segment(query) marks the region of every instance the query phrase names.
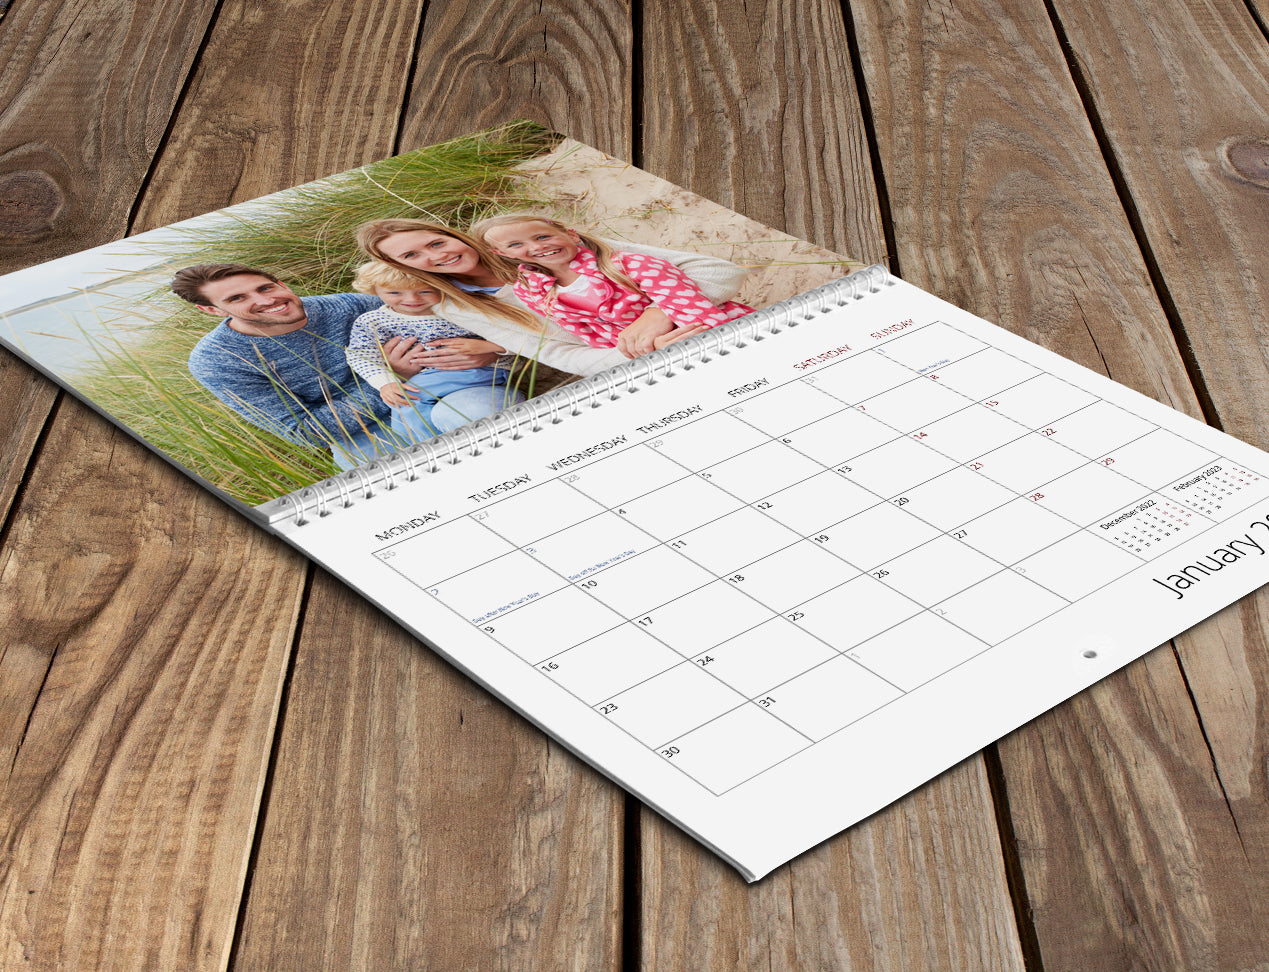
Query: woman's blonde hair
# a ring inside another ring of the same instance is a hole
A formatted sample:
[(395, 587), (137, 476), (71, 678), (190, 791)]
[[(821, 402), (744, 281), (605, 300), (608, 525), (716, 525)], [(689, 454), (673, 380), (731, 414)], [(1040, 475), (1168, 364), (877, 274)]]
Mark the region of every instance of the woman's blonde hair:
[(380, 244), (390, 237), (404, 232), (424, 231), (452, 238), (471, 246), (478, 255), (482, 266), (504, 283), (513, 283), (517, 277), (515, 265), (492, 251), (481, 241), (467, 234), (444, 225), (420, 219), (400, 218), (370, 220), (358, 227), (355, 236), (357, 245), (365, 255), (424, 281), (442, 295), (442, 299), (487, 315), (500, 318), (533, 331), (542, 331), (545, 322), (532, 312), (500, 301), (490, 294), (464, 291), (445, 275), (407, 266), (383, 252)]
[(378, 260), (374, 260), (359, 266), (352, 284), (354, 290), (367, 294), (374, 294), (378, 288), (393, 289), (422, 288), (432, 288), (432, 282), (413, 272), (406, 272), (391, 264)]
[[(619, 287), (647, 297), (646, 293), (614, 264), (612, 258), (614, 251), (613, 247), (601, 239), (572, 229), (583, 245), (595, 253), (598, 270)], [(493, 228), (526, 222), (540, 222), (569, 232), (571, 228), (552, 218), (537, 213), (509, 213), (483, 219), (471, 226), (471, 232), (487, 249), (489, 245), (485, 240), (485, 235)], [(554, 276), (549, 269), (528, 261), (520, 261), (521, 265), (527, 266), (549, 276)]]

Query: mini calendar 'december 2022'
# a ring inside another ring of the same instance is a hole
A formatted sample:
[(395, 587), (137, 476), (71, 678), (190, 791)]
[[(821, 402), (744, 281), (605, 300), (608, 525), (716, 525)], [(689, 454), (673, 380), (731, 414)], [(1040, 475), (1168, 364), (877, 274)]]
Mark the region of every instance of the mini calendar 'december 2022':
[[(445, 143), (0, 279), (4, 343), (356, 589), (525, 717), (755, 880), (873, 812), (1269, 580), (1269, 456), (901, 281), (879, 266), (855, 270), (841, 258), (759, 225), (580, 144), (523, 123)], [(651, 308), (657, 350), (629, 357), (613, 344)], [(230, 265), (192, 297), (164, 293), (179, 271)], [(461, 355), (406, 365), (383, 350), (413, 334), (413, 346)], [(368, 332), (388, 396), (347, 352)], [(248, 257), (269, 234), (294, 241), (267, 265)]]

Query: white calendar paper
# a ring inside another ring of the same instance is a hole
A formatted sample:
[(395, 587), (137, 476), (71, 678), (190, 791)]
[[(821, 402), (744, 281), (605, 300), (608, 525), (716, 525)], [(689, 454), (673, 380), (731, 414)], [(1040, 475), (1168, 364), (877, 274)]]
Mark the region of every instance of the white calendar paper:
[(278, 523), (282, 534), (420, 635), (428, 644), (571, 749), (710, 847), (754, 881), (1269, 580), (1269, 456), (890, 277), (881, 291), (647, 384), (632, 381), (543, 422), (541, 429), (468, 456), (456, 438), (453, 464), (304, 525)]

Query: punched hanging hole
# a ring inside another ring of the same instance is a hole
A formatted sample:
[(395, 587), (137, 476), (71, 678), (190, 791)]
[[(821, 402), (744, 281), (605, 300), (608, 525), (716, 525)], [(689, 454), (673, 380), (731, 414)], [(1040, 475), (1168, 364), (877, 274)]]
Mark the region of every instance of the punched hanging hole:
[(1098, 652), (1092, 649), (1088, 649), (1083, 652), (1083, 657), (1089, 659), (1093, 659), (1098, 657)]

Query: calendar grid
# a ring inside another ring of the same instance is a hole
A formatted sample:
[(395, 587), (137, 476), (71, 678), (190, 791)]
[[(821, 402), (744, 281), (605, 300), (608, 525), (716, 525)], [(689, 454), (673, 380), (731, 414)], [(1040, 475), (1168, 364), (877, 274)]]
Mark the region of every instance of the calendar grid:
[[(904, 493), (910, 491), (916, 487), (929, 483), (941, 477), (945, 473), (941, 472), (930, 477), (929, 479), (908, 484), (903, 490), (898, 493), (887, 495), (876, 493), (875, 491), (869, 490), (871, 492), (878, 498), (878, 503), (894, 502), (896, 498), (898, 498)], [(882, 392), (857, 401), (851, 401), (832, 394), (831, 392), (824, 391), (815, 384), (811, 384), (811, 387), (824, 394), (828, 395), (847, 407), (858, 407), (861, 403), (866, 402), (871, 399), (877, 398), (886, 392)], [(909, 430), (903, 430), (887, 423), (884, 420), (878, 419), (874, 416), (869, 416), (873, 421), (878, 422), (896, 433), (895, 438), (874, 446), (874, 449), (878, 449), (882, 448), (886, 445), (895, 440), (911, 434), (915, 431), (915, 429)], [(880, 567), (885, 563), (892, 559), (896, 556), (911, 552), (932, 541), (927, 540), (925, 543), (918, 544), (907, 550), (901, 550), (893, 552), (894, 556), (889, 557), (884, 561), (879, 562), (875, 564), (867, 565), (858, 568), (865, 571), (872, 571)], [(853, 456), (845, 457), (838, 463), (834, 464), (834, 466), (823, 466), (824, 470), (828, 471), (831, 469), (835, 471), (840, 471), (840, 468), (844, 463), (855, 460), (874, 450), (867, 450), (866, 452)], [(1076, 530), (1082, 530), (1088, 525), (1071, 520), (1067, 517), (1062, 517), (1063, 519), (1067, 519)], [(964, 409), (968, 409), (972, 408), (976, 405), (980, 404), (977, 400), (971, 399), (966, 396), (968, 404), (964, 406)], [(1036, 430), (1019, 425), (1025, 430), (1018, 437), (1019, 439), (1033, 433)], [(822, 529), (831, 529), (847, 521), (845, 519), (828, 525)], [(926, 443), (920, 443), (926, 448), (932, 449), (941, 455), (946, 455), (938, 450)], [(1012, 569), (1011, 565), (997, 561), (1003, 569)], [(917, 376), (910, 380), (914, 381), (919, 380), (920, 377), (925, 377), (914, 371)], [(1044, 486), (1047, 486), (1048, 482), (1046, 481), (1037, 484), (1037, 488)], [(981, 457), (977, 456), (972, 456), (967, 460), (971, 462)], [(790, 445), (791, 451), (800, 452), (796, 448)], [(954, 531), (940, 531), (940, 533), (949, 534)], [(917, 516), (917, 519), (922, 519), (916, 514), (909, 513), (909, 515)], [(1062, 416), (1054, 421), (1058, 421), (1068, 416)], [(935, 320), (932, 324), (942, 323)], [(956, 363), (957, 362), (949, 361), (948, 364)], [(860, 488), (868, 489), (867, 485)], [(961, 394), (954, 389), (951, 391)], [(765, 392), (758, 394), (769, 394)], [(962, 462), (959, 464), (963, 465), (966, 463)], [(972, 353), (979, 353), (977, 350)], [(995, 393), (1000, 394), (1001, 390)], [(980, 471), (978, 475), (983, 475)], [(1016, 497), (1021, 494), (1015, 494)], [(986, 349), (978, 349), (980, 351)], [(832, 368), (831, 364), (828, 368)], [(789, 433), (785, 433), (786, 437)], [(945, 458), (953, 458), (949, 456)], [(989, 479), (992, 477), (984, 477)], [(989, 510), (983, 512), (991, 512)], [(1068, 599), (1066, 603), (1070, 603)], [(1057, 514), (1056, 515), (1061, 516), (1061, 514)], [(1016, 386), (1009, 386), (1011, 387), (1017, 387)], [(772, 389), (774, 392), (776, 389)], [(956, 414), (955, 412), (950, 414)], [(741, 421), (745, 421), (742, 418)], [(807, 426), (803, 426), (804, 429)], [(1012, 421), (1016, 420), (1010, 419)]]
[[(1095, 401), (1087, 404), (1073, 411), (1049, 420), (1047, 424), (1050, 426), (1058, 424), (1085, 410), (1103, 402), (1103, 400), (1095, 397)], [(1116, 448), (1123, 449), (1137, 441), (1146, 437), (1154, 432), (1158, 431), (1158, 427), (1143, 418), (1142, 420), (1152, 427), (1139, 435), (1119, 443)], [(1068, 449), (1090, 462), (1098, 461), (1098, 454), (1093, 454), (1081, 453), (1072, 446), (1059, 440), (1055, 444)], [(1041, 430), (1020, 422), (1012, 416), (1008, 415), (1003, 415), (1005, 419), (1016, 423), (1026, 430), (1019, 438), (1024, 438), (1028, 435)], [(907, 369), (912, 372), (915, 377), (911, 380), (916, 380), (920, 377), (935, 377), (932, 375), (926, 375), (922, 372), (902, 362), (896, 362), (899, 366)], [(1154, 492), (1148, 485), (1132, 479), (1132, 477), (1125, 475), (1125, 477), (1145, 489), (1147, 492), (1141, 495), (1138, 499), (1144, 498)], [(940, 320), (930, 322), (929, 326), (940, 324), (958, 331), (963, 334), (967, 334), (962, 329), (956, 328), (952, 325)], [(982, 402), (971, 398), (958, 390), (954, 388), (950, 390), (954, 393), (962, 395), (968, 399), (971, 404), (966, 406), (968, 408), (975, 404), (982, 404)], [(993, 393), (993, 395), (1002, 395), (1006, 392), (1026, 383), (1026, 381), (1022, 381), (1011, 387), (1004, 388)], [(1073, 388), (1080, 388), (1073, 383), (1061, 378), (1046, 373), (1042, 373), (1047, 376), (1063, 382)], [(1202, 468), (1205, 463), (1192, 468), (1179, 478), (1185, 478)], [(966, 356), (967, 357), (989, 350), (1000, 351), (998, 349), (985, 346)], [(1092, 521), (1085, 522), (1071, 521), (1081, 529), (1087, 529)], [(1210, 522), (1215, 522), (1203, 514), (1201, 510), (1196, 509), (1195, 512)], [(946, 364), (955, 364), (960, 362), (950, 360), (941, 363), (939, 367)], [(884, 353), (884, 344), (872, 350)], [(975, 470), (978, 474), (990, 479), (992, 478), (979, 470)], [(1048, 481), (1037, 484), (1037, 488), (1048, 485)], [(935, 448), (927, 443), (921, 443), (928, 448)], [(845, 404), (850, 405), (851, 403), (844, 399), (840, 399)], [(1114, 407), (1129, 411), (1118, 404)], [(909, 434), (918, 430), (914, 428), (907, 433)], [(1022, 360), (1013, 355), (1009, 355), (1017, 360)], [(971, 457), (971, 461), (982, 457)], [(1140, 557), (1143, 562), (1149, 558)], [(973, 340), (977, 340), (968, 335), (965, 335)], [(1049, 480), (1052, 482), (1061, 477), (1055, 477), (1055, 480)], [(1124, 475), (1118, 471), (1116, 475)], [(1104, 455), (1101, 461), (1106, 461)], [(1001, 353), (1008, 354), (1008, 352), (999, 352)], [(879, 396), (871, 396), (875, 398)], [(1106, 542), (1110, 542), (1108, 538)], [(1137, 413), (1130, 413), (1135, 415)], [(1078, 390), (1083, 391), (1083, 389)]]
[[(1143, 438), (1151, 433), (1159, 431), (1159, 426), (1151, 420), (1145, 418), (1138, 413), (1133, 411), (1125, 406), (1117, 403), (1114, 407), (1129, 413), (1143, 422), (1152, 427), (1152, 428), (1137, 438)], [(978, 339), (974, 338), (963, 329), (940, 319), (937, 319), (930, 322), (930, 324), (925, 326), (931, 326), (938, 324), (949, 328), (968, 337), (973, 340), (977, 341)], [(1067, 385), (1072, 388), (1075, 388), (1081, 391), (1085, 391), (1073, 382), (1070, 381), (1070, 380), (1048, 372), (1040, 372), (1048, 377)], [(987, 345), (979, 351), (993, 350), (999, 353), (1003, 354), (1020, 362), (1023, 360), (1018, 356), (990, 345)], [(876, 351), (881, 351), (884, 355), (884, 346), (891, 342), (883, 342), (871, 350)], [(994, 394), (1003, 394), (1004, 391), (1012, 390), (1025, 382), (1019, 382), (1018, 385), (1011, 386), (1010, 388), (1002, 389)], [(1093, 396), (1100, 402), (1105, 401), (1098, 396)], [(1129, 444), (1126, 442), (1121, 444), (1118, 448), (1123, 448), (1123, 446)], [(1192, 444), (1197, 445), (1197, 443), (1193, 443), (1193, 440), (1186, 439)], [(1097, 459), (1097, 456), (1089, 456), (1090, 459)], [(1259, 473), (1254, 474), (1262, 478), (1263, 474)], [(899, 362), (900, 366), (905, 367), (910, 367)], [(1193, 467), (1193, 469), (1197, 469), (1201, 467)], [(899, 338), (894, 338), (893, 340), (899, 340)], [(1063, 418), (1069, 417), (1069, 413), (1068, 416), (1063, 416)], [(1062, 419), (1052, 420), (1055, 421), (1059, 421)], [(1065, 444), (1060, 442), (1057, 444)], [(1184, 476), (1180, 478), (1186, 478)]]
[[(784, 757), (756, 771), (747, 777), (735, 781), (731, 786), (719, 791), (711, 790), (716, 796), (721, 795), (765, 774), (777, 766), (794, 758), (808, 747), (790, 753)], [(967, 664), (980, 654), (990, 651), (996, 645), (987, 645), (982, 651), (975, 655), (970, 656), (943, 672), (933, 675), (924, 682), (908, 690), (904, 694), (909, 695), (953, 670)], [(1013, 633), (1010, 637), (1016, 637), (1041, 624), (1054, 614), (1070, 605), (1066, 604), (1059, 607), (1049, 614), (1037, 618), (1025, 627)], [(832, 736), (844, 731), (854, 724), (874, 713), (868, 712), (859, 715), (850, 721), (841, 725), (838, 729), (816, 742), (815, 744), (822, 743)], [(775, 692), (788, 682), (772, 686), (769, 691)], [(882, 704), (878, 709), (884, 708), (898, 699)], [(1109, 581), (1094, 590), (1099, 590), (1109, 585)], [(815, 668), (821, 667), (828, 662), (821, 662)], [(897, 627), (903, 622), (899, 622), (893, 627)], [(673, 739), (667, 742), (672, 743), (677, 740)], [(808, 672), (814, 671), (813, 667)]]
[[(530, 486), (447, 523), (473, 545), (473, 563), (429, 584), (386, 558), (386, 565), (509, 652), (713, 794), (725, 793), (943, 676), (1150, 561), (1143, 550), (1174, 535), (1201, 536), (1219, 522), (1204, 512), (1262, 477), (1126, 409), (938, 319), (802, 375), (767, 383), (740, 403), (706, 411), (652, 439), (615, 449), (580, 469)], [(1072, 546), (1090, 542), (1109, 563), (1089, 587), (1069, 587), (1059, 571)], [(478, 600), (487, 577), (500, 585), (505, 573), (526, 593), (490, 610)], [(546, 609), (567, 646), (538, 656), (533, 625)], [(1178, 477), (1172, 456), (1159, 460), (1165, 434), (1204, 458)], [(922, 369), (911, 362), (912, 340), (925, 341), (945, 356)], [(875, 385), (853, 401), (834, 386), (854, 374)], [(824, 443), (841, 439), (866, 448), (828, 461)], [(814, 528), (805, 509), (847, 514)], [(1110, 510), (1085, 497), (1099, 488), (1118, 498)], [(721, 769), (699, 754), (721, 755), (721, 739), (733, 748)], [(1035, 483), (1026, 448), (1049, 464)], [(889, 490), (892, 460), (907, 474), (900, 488)], [(532, 528), (521, 526), (516, 510), (543, 514)], [(983, 396), (969, 392), (996, 377), (995, 368), (1005, 376)], [(837, 506), (797, 498), (841, 496)], [(1008, 527), (1041, 523), (1048, 535)], [(408, 537), (375, 552), (388, 558)], [(1005, 468), (982, 471), (991, 456)], [(1129, 471), (1109, 468), (1129, 456)], [(1023, 421), (1029, 407), (1042, 423)]]
[[(673, 663), (675, 664), (669, 667), (676, 667), (685, 664), (689, 665), (693, 663), (693, 656), (685, 656), (671, 645), (666, 644), (666, 647), (673, 651), (680, 657), (680, 661)], [(645, 682), (657, 677), (659, 675), (665, 673), (663, 672), (669, 669), (665, 669), (660, 672), (656, 672), (637, 682), (635, 682), (626, 686), (621, 690), (624, 692), (637, 687)], [(648, 613), (654, 613), (664, 607), (680, 598), (674, 598), (669, 601), (656, 605), (648, 609)], [(661, 641), (654, 632), (649, 631), (645, 631), (644, 634), (649, 637), (665, 645), (665, 642)], [(619, 627), (630, 624), (636, 624), (638, 623), (636, 619), (628, 619), (613, 627)], [(577, 647), (577, 645), (572, 645), (569, 649), (565, 649), (550, 657), (553, 659), (565, 654), (573, 648)], [(655, 541), (657, 546), (665, 546), (664, 542), (660, 541), (654, 536), (646, 530), (644, 532), (652, 539)], [(605, 703), (610, 699), (621, 693), (616, 693), (613, 695), (594, 704), (597, 705), (601, 705)], [(782, 722), (784, 722), (779, 716), (772, 713), (766, 713)], [(482, 524), (486, 528), (496, 533), (493, 529), (486, 524)], [(588, 591), (582, 592), (591, 597), (595, 596)], [(678, 597), (682, 597), (695, 591), (688, 591)], [(567, 583), (572, 583), (561, 575), (559, 576)], [(713, 673), (706, 671), (706, 674), (714, 678)], [(790, 726), (795, 732), (798, 731), (795, 727)], [(746, 702), (752, 702), (752, 699), (747, 699)], [(636, 524), (635, 529), (641, 529)], [(707, 583), (712, 583), (715, 581), (710, 581)], [(571, 486), (573, 484), (566, 484)], [(755, 625), (756, 627), (761, 625)]]
[[(760, 600), (758, 596), (746, 590), (741, 589), (741, 593), (751, 598), (764, 607), (772, 611), (778, 616), (788, 620), (788, 614), (792, 611), (796, 612), (796, 609), (802, 606), (806, 602), (797, 602), (791, 605), (790, 608), (784, 611), (778, 611)], [(871, 568), (861, 567), (835, 551), (826, 549), (826, 552), (831, 556), (835, 557), (848, 566), (859, 572), (859, 575), (870, 573), (872, 570), (881, 565), (879, 564), (875, 565)], [(816, 637), (832, 650), (837, 651), (839, 655), (844, 655), (849, 658), (846, 652), (838, 648), (825, 639), (813, 635), (811, 636)], [(758, 508), (757, 512), (761, 515), (765, 516), (784, 527), (784, 525), (779, 519), (773, 516), (765, 509)], [(931, 610), (930, 606), (924, 605), (900, 591), (897, 591), (899, 595), (911, 601), (926, 611)], [(786, 547), (778, 549), (776, 552), (806, 542), (810, 538), (798, 538)], [(822, 530), (830, 530), (851, 518), (846, 518), (845, 520), (837, 521), (826, 526)], [(831, 587), (821, 593), (830, 593), (838, 587), (842, 586), (850, 582), (853, 578), (844, 581), (834, 587)], [(918, 544), (908, 550), (900, 551), (899, 554), (909, 553), (917, 549), (925, 544)], [(739, 570), (744, 569), (759, 561), (753, 561), (748, 564), (742, 564), (735, 569)], [(877, 505), (883, 504), (887, 501), (885, 497), (878, 496), (878, 501)], [(884, 680), (890, 685), (889, 680), (885, 679), (885, 676), (876, 672), (872, 672), (878, 677)], [(832, 471), (830, 467), (823, 467), (820, 473), (814, 475), (819, 475), (823, 472), (827, 472)], [(964, 632), (972, 637), (976, 637), (970, 632)], [(886, 629), (877, 634), (884, 634)], [(793, 620), (788, 623), (797, 624)], [(850, 659), (857, 662), (858, 659)], [(791, 485), (798, 485), (796, 482)], [(752, 504), (756, 507), (758, 504)], [(868, 666), (860, 666), (866, 668)], [(866, 510), (860, 512), (867, 512)], [(955, 622), (948, 622), (953, 624)], [(878, 495), (874, 493), (873, 495)]]
[[(1089, 403), (1068, 413), (1063, 414), (1049, 420), (1048, 425), (1051, 426), (1062, 422), (1100, 402), (1102, 400), (1098, 398), (1095, 402)], [(1020, 422), (1016, 418), (1004, 414), (1003, 418), (1016, 424), (1023, 430), (1017, 439), (1022, 439), (1041, 430), (1028, 426)], [(1055, 444), (1076, 453), (1084, 460), (1090, 462), (1097, 461), (1098, 456), (1090, 456), (1079, 452), (1067, 443), (1057, 441)], [(919, 427), (911, 429), (905, 430), (889, 425), (882, 420), (877, 419), (873, 416), (874, 421), (878, 421), (897, 432), (897, 437), (914, 434), (919, 431)], [(977, 405), (983, 405), (982, 401), (973, 399), (956, 389), (952, 388), (951, 391), (955, 394), (959, 394), (966, 398), (968, 403), (964, 408), (970, 409)], [(860, 404), (870, 399), (863, 399), (858, 402), (852, 402), (846, 399), (842, 399), (837, 396), (833, 396), (849, 407), (856, 407)], [(1135, 439), (1131, 439), (1119, 444), (1119, 448), (1129, 445), (1137, 439), (1143, 438), (1155, 430), (1151, 429), (1143, 433)], [(930, 377), (899, 362), (899, 366), (908, 368), (912, 371), (915, 377), (911, 380), (916, 381), (923, 377)], [(1090, 523), (1081, 522), (1072, 520), (1067, 517), (1062, 517), (1068, 520), (1079, 529), (1086, 529)], [(1025, 383), (1025, 381), (996, 391), (992, 394), (1000, 395)], [(1154, 491), (1148, 485), (1137, 482), (1145, 491), (1138, 499), (1145, 497)], [(1039, 482), (1035, 485), (1037, 489), (1046, 486), (1051, 483), (1062, 477), (1058, 476), (1051, 480)], [(994, 482), (996, 481), (990, 476), (980, 470), (973, 470), (978, 474)], [(921, 442), (922, 445), (939, 453), (945, 455), (933, 446), (927, 443)], [(982, 455), (969, 457), (968, 462), (973, 462), (982, 458)], [(910, 485), (908, 489), (925, 484), (924, 482), (917, 482)], [(955, 364), (964, 360), (963, 358), (956, 361), (948, 361), (947, 364)], [(980, 353), (988, 348), (983, 348), (973, 352), (975, 354)], [(870, 396), (870, 398), (876, 398), (885, 393), (879, 393), (878, 395)], [(1016, 439), (1009, 442), (1003, 443), (1004, 446), (1018, 440)], [(925, 483), (938, 478), (937, 474)], [(930, 324), (946, 323), (939, 321), (935, 321)], [(1194, 471), (1202, 467), (1194, 467), (1190, 472)], [(893, 497), (883, 497), (883, 499), (893, 499)], [(1148, 558), (1141, 557), (1140, 559), (1144, 561)], [(1203, 517), (1211, 522), (1210, 518)], [(1063, 516), (1059, 513), (1054, 515)], [(831, 396), (832, 393), (825, 392)], [(881, 448), (880, 445), (874, 448)], [(876, 350), (882, 350), (878, 347)], [(944, 325), (949, 327), (952, 325)], [(888, 444), (884, 442), (882, 445)], [(1130, 479), (1132, 477), (1124, 477)], [(970, 355), (965, 356), (970, 358)], [(950, 414), (956, 414), (955, 412)]]

